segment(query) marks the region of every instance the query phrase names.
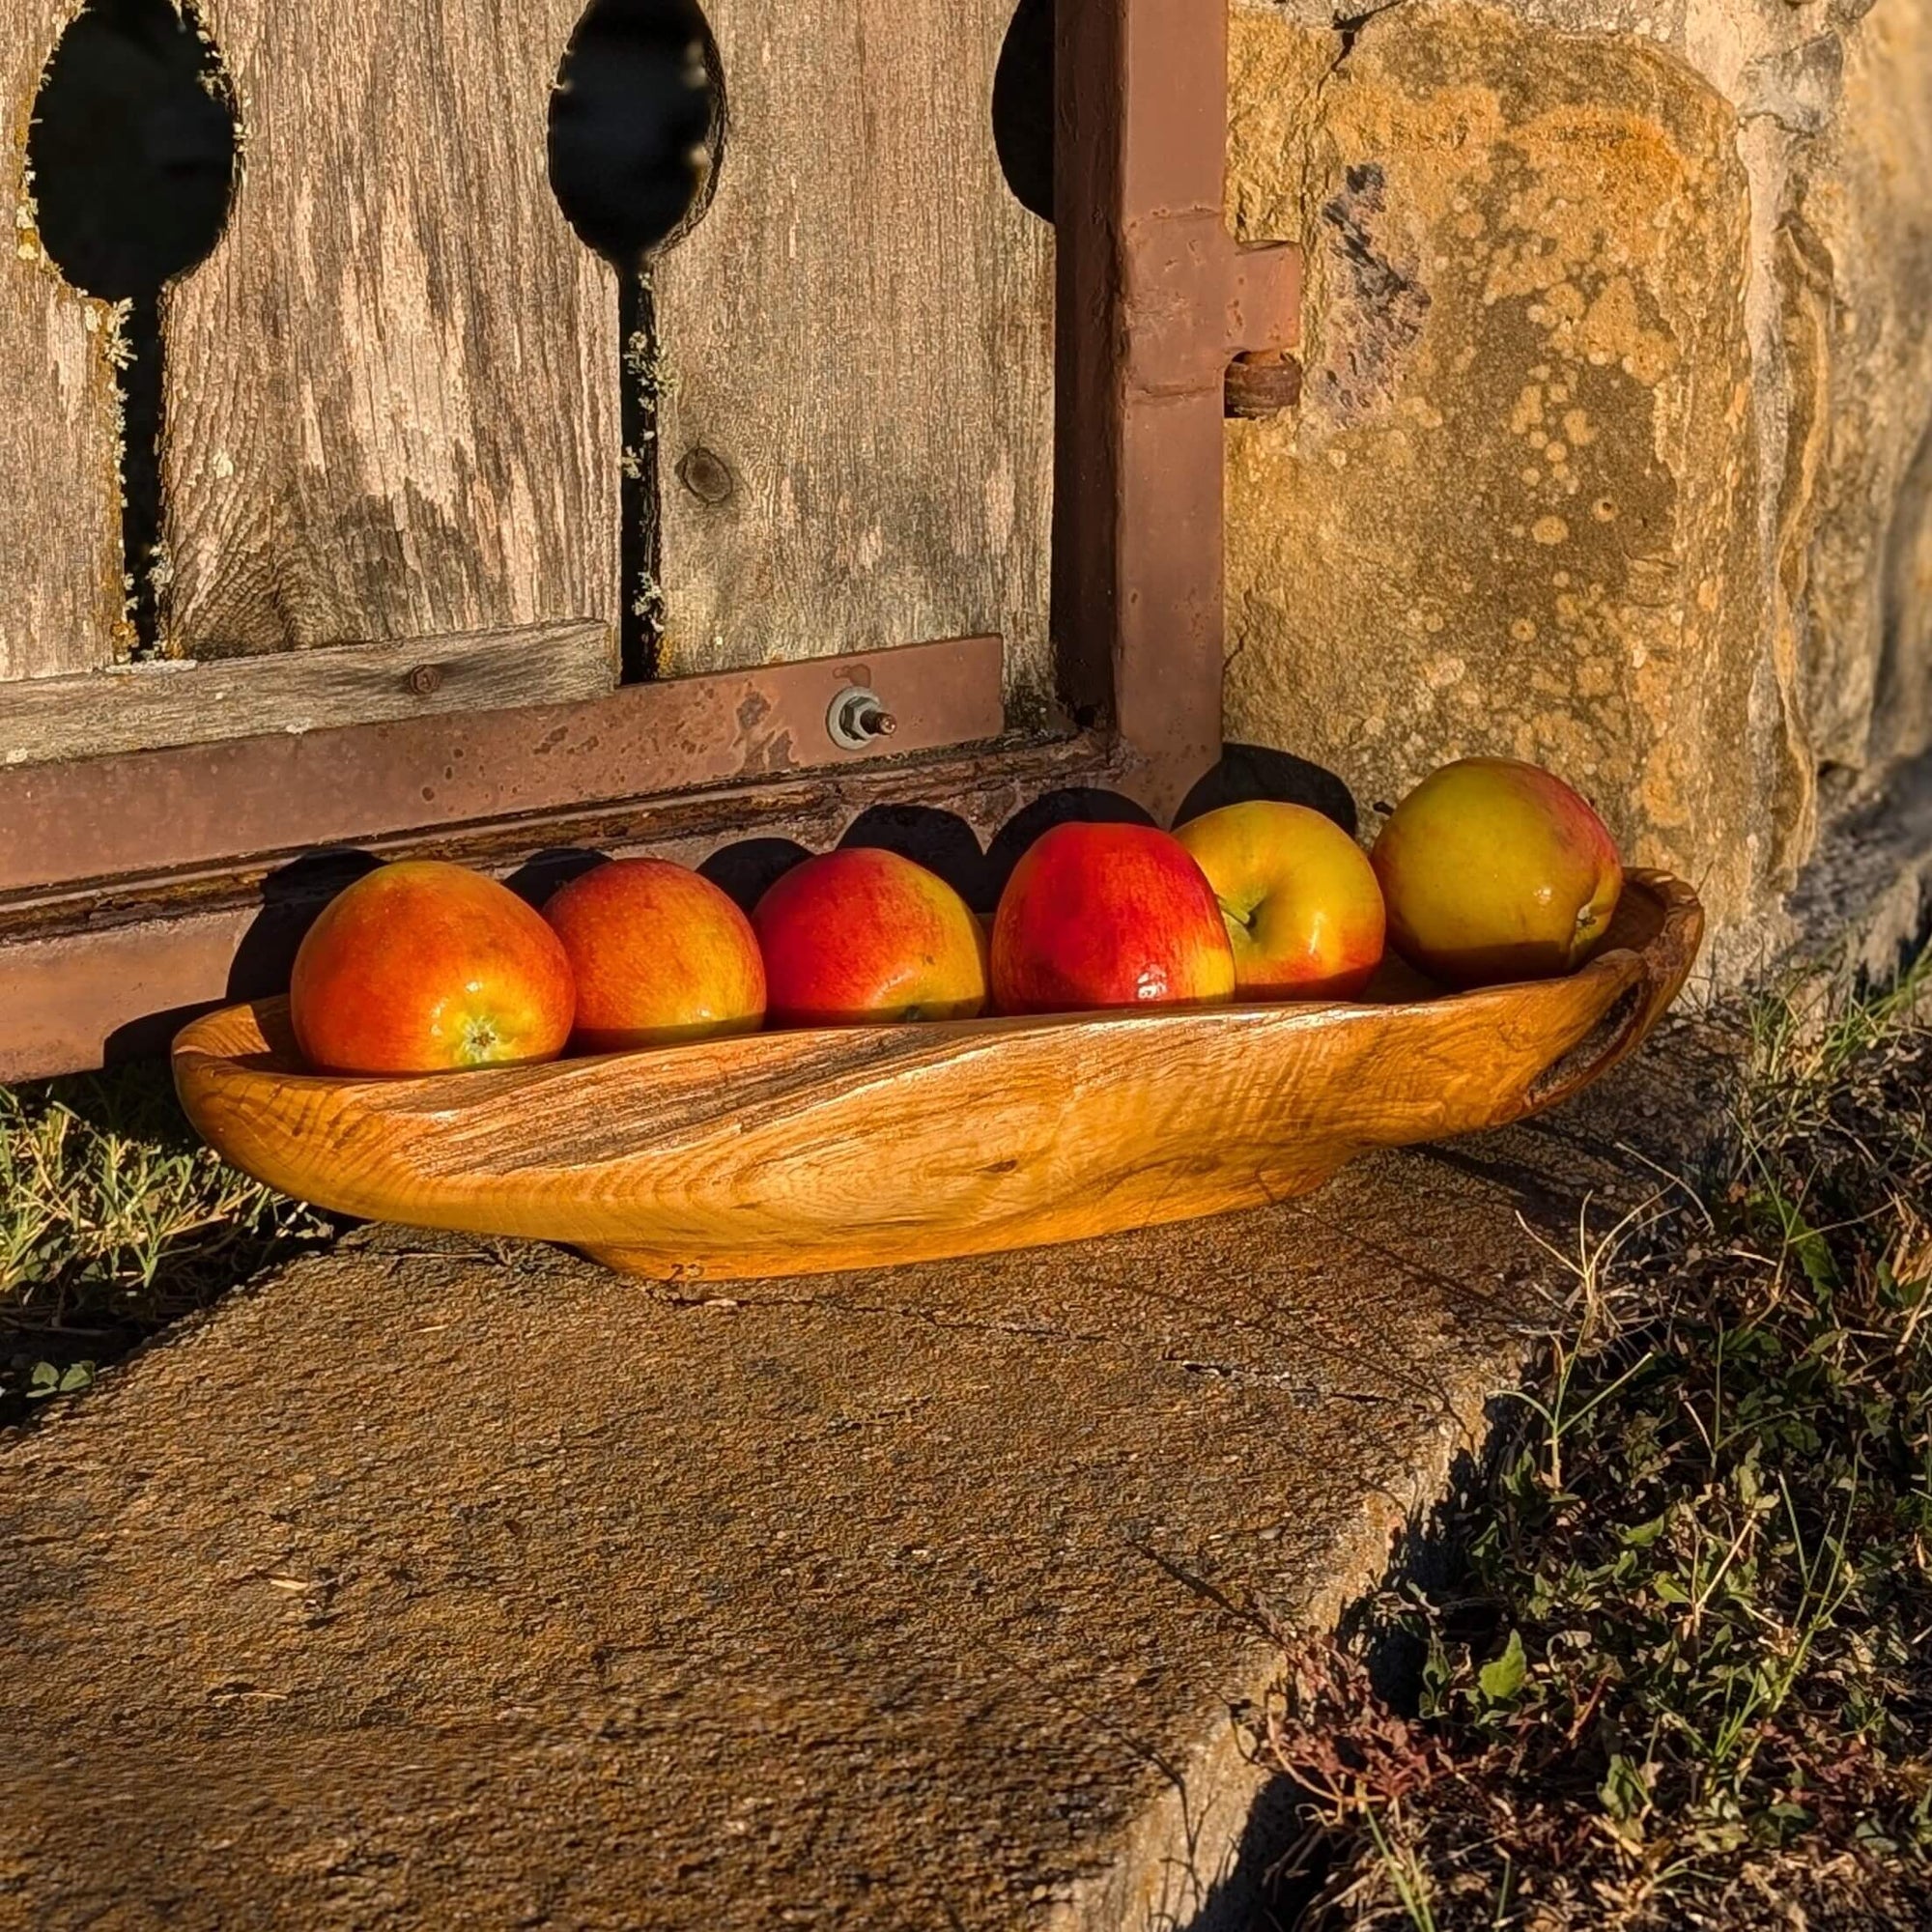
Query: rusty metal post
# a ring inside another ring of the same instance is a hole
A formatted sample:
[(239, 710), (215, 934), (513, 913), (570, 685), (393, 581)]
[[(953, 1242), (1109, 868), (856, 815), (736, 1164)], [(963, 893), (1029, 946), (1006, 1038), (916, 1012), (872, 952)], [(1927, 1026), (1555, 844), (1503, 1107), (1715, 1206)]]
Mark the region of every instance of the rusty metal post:
[(1236, 353), (1287, 349), (1296, 341), (1301, 261), (1293, 248), (1237, 249), (1226, 226), (1227, 27), (1224, 0), (1058, 0), (1056, 35), (1057, 424), (1054, 616), (1065, 698), (1081, 722), (1110, 720), (1130, 757), (1141, 800), (1164, 820), (1220, 754), (1224, 621), (1223, 502), (1225, 382)]

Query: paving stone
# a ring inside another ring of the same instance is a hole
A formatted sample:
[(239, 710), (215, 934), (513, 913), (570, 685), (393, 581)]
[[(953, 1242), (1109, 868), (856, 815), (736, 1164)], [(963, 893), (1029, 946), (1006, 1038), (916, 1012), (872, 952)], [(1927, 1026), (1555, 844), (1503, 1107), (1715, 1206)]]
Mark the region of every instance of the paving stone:
[(1519, 1218), (1573, 1240), (1577, 1198), (1614, 1179), (1603, 1129), (1574, 1115), (1482, 1142), (1364, 1162), (1316, 1197), (1217, 1221), (998, 1260), (675, 1294), (538, 1247), (374, 1230), (245, 1290), (17, 1436), (1, 1456), (0, 1922), (25, 1926), (1098, 1927), (1240, 1924), (1265, 1834), (1236, 1713), (1265, 1692), (1282, 1626), (1326, 1620), (1383, 1569), (1395, 1531), (1440, 1492), (1560, 1272)]

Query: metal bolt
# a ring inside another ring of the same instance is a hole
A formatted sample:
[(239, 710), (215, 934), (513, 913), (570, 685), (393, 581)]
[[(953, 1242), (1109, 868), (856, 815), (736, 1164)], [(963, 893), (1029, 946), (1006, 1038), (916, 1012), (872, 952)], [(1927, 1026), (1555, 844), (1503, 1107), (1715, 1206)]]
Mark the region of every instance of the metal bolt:
[(424, 664), (413, 668), (407, 674), (406, 683), (408, 689), (416, 696), (426, 696), (435, 693), (442, 683), (442, 672), (440, 667), (433, 664)]
[(1231, 418), (1253, 419), (1273, 416), (1299, 404), (1303, 382), (1302, 364), (1295, 357), (1275, 350), (1237, 355), (1227, 367), (1224, 383), (1224, 413)]
[(695, 445), (678, 463), (677, 473), (684, 486), (702, 502), (715, 506), (725, 502), (734, 493), (735, 479), (727, 464), (716, 453), (701, 445)]
[(833, 701), (827, 716), (828, 732), (834, 743), (842, 749), (856, 752), (867, 749), (879, 738), (892, 735), (897, 729), (897, 721), (868, 687), (855, 686), (840, 693)]

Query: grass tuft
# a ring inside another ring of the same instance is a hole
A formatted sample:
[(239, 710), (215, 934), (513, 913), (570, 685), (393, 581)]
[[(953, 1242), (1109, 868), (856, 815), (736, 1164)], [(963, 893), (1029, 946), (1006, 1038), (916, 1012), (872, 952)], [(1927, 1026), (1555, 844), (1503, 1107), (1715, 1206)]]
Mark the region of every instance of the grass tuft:
[[(1520, 1400), (1492, 1480), (1453, 1511), (1450, 1581), (1389, 1593), (1354, 1643), (1299, 1643), (1259, 1734), (1262, 1751), (1305, 1792), (1299, 1927), (1462, 1929), (1932, 1925), (1932, 1033), (1918, 1017), (1932, 980), (1930, 958), (1893, 991), (1816, 1024), (1776, 1001), (1757, 1012), (1728, 1165), (1702, 1190), (1677, 1189), (1600, 1234), (1586, 1220), (1570, 1256), (1576, 1305)], [(1418, 1696), (1399, 1711), (1377, 1695), (1362, 1659), (1370, 1642), (1406, 1633), (1424, 1658)]]
[(197, 1140), (176, 1103), (166, 1067), (141, 1065), (109, 1074), (76, 1077), (0, 1093), (0, 1423), (16, 1419), (29, 1404), (87, 1386), (97, 1368), (280, 1257), (332, 1232), (323, 1216), (229, 1169)]

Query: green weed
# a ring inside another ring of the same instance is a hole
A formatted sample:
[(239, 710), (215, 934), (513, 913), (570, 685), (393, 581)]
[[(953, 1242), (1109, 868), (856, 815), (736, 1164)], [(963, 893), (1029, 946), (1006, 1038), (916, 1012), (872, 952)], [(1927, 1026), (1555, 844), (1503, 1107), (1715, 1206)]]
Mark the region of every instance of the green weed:
[(288, 1251), (324, 1237), (330, 1230), (321, 1216), (229, 1169), (197, 1141), (176, 1104), (165, 1067), (144, 1066), (0, 1092), (0, 1422), (17, 1417), (26, 1404), (85, 1387), (99, 1366)]

